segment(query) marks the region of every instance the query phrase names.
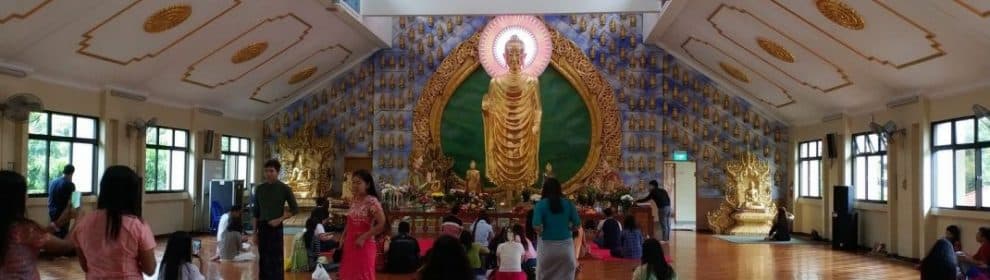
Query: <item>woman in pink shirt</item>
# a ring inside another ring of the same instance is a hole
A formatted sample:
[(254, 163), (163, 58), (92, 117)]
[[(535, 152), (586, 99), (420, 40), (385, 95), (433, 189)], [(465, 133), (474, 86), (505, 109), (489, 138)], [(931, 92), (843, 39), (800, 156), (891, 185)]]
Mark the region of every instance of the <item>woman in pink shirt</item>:
[(36, 266), (39, 253), (42, 249), (48, 252), (67, 252), (72, 250), (71, 244), (49, 234), (41, 226), (25, 217), (26, 208), (27, 186), (25, 178), (16, 172), (8, 171), (0, 171), (0, 279), (41, 279)]
[(130, 168), (125, 166), (112, 166), (105, 171), (100, 184), (100, 189), (97, 205), (97, 210), (84, 216), (77, 221), (77, 225), (70, 235), (70, 239), (76, 244), (80, 264), (88, 279), (143, 279), (142, 273), (149, 276), (155, 274), (156, 262), (154, 251), (156, 244), (150, 228), (141, 218), (142, 193), (140, 177)]

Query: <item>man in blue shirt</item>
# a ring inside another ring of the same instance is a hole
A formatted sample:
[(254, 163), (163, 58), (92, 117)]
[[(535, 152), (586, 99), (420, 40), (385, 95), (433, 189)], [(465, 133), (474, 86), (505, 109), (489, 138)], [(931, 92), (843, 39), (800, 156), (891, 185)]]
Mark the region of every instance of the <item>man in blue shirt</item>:
[(73, 165), (69, 164), (63, 168), (63, 176), (51, 181), (48, 187), (49, 194), (48, 207), (49, 208), (50, 226), (54, 231), (54, 235), (60, 238), (64, 239), (68, 233), (70, 220), (73, 213), (71, 205), (72, 196), (76, 189), (72, 179), (75, 169)]

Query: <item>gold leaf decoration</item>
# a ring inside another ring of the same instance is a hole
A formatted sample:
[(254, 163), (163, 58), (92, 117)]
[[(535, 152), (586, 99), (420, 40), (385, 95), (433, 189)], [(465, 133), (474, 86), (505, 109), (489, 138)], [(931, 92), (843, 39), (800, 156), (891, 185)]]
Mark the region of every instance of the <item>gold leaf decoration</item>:
[(766, 38), (760, 37), (756, 39), (759, 46), (765, 51), (772, 56), (776, 58), (786, 62), (791, 63), (795, 62), (795, 58), (790, 52), (780, 45)]
[(192, 9), (189, 5), (184, 4), (182, 5), (175, 5), (164, 8), (147, 18), (143, 26), (146, 33), (159, 33), (173, 28), (179, 25), (188, 19), (191, 15)]
[(297, 72), (290, 77), (288, 84), (292, 85), (303, 81), (309, 78), (318, 71), (316, 66), (309, 66)]
[(743, 82), (748, 83), (750, 82), (746, 74), (744, 73), (740, 70), (731, 65), (724, 62), (719, 62), (719, 65), (722, 69), (725, 72), (729, 75), (738, 80)]
[(816, 0), (816, 6), (820, 13), (833, 22), (848, 29), (855, 30), (864, 30), (865, 24), (862, 18), (855, 10), (840, 0)]
[(249, 45), (237, 51), (231, 58), (231, 62), (235, 64), (242, 63), (248, 61), (257, 57), (261, 54), (268, 48), (269, 44), (266, 42), (258, 42)]

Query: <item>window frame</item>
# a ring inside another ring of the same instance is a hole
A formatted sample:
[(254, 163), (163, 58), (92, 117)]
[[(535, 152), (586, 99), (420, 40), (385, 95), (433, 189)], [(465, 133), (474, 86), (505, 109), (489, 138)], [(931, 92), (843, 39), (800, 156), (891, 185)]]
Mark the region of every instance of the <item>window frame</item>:
[[(797, 149), (798, 161), (797, 160), (798, 171), (796, 177), (798, 181), (798, 192), (800, 198), (813, 199), (822, 199), (822, 156), (823, 144), (821, 139), (816, 139), (805, 141), (798, 143)], [(804, 182), (805, 180), (802, 176), (803, 172), (801, 170), (804, 162), (813, 162), (818, 161), (818, 195), (816, 196), (810, 195), (810, 185), (809, 187), (809, 191), (806, 193), (802, 184), (803, 183), (810, 183), (810, 181)], [(807, 144), (817, 144), (817, 156), (811, 156), (805, 157), (800, 153), (802, 145), (806, 145)]]
[[(147, 135), (145, 135), (144, 143), (145, 145), (145, 155), (147, 155), (147, 149), (163, 150), (171, 152), (176, 151), (181, 151), (185, 152), (185, 157), (183, 160), (183, 187), (179, 190), (173, 190), (172, 186), (168, 186), (166, 190), (159, 190), (156, 185), (155, 190), (148, 190), (146, 184), (146, 178), (143, 178), (146, 174), (149, 166), (145, 166), (145, 174), (139, 174), (142, 176), (142, 186), (144, 189), (145, 193), (179, 193), (188, 191), (189, 187), (189, 166), (191, 147), (191, 136), (189, 131), (190, 130), (165, 126), (151, 126), (144, 129), (147, 134), (149, 129), (155, 129), (155, 135), (158, 135), (158, 129), (169, 129), (173, 130), (172, 138), (172, 145), (168, 146), (157, 144), (158, 140), (154, 145), (147, 143)], [(186, 133), (186, 147), (175, 147), (176, 140), (175, 131), (182, 131)], [(169, 174), (172, 174), (173, 167), (169, 164)], [(158, 153), (155, 152), (156, 158)], [(145, 157), (145, 162), (148, 162)], [(157, 173), (155, 177), (157, 178)]]
[[(230, 135), (221, 135), (221, 159), (224, 160), (224, 165), (226, 169), (227, 165), (226, 163), (227, 157), (233, 157), (246, 156), (246, 161), (248, 166), (245, 169), (244, 179), (245, 183), (251, 182), (251, 175), (252, 171), (250, 167), (252, 158), (251, 154), (253, 145), (251, 139), (247, 137), (242, 137)], [(231, 145), (228, 145), (225, 149), (222, 143), (224, 140), (228, 140), (228, 144), (230, 140), (246, 140), (248, 145), (247, 152), (235, 152), (229, 151)], [(235, 169), (235, 177), (230, 180), (239, 180), (236, 175), (237, 171)], [(226, 176), (227, 171), (225, 170), (224, 175)], [(237, 163), (235, 160), (235, 167)]]
[[(889, 180), (887, 172), (883, 172), (884, 184), (880, 188), (880, 200), (869, 199), (869, 185), (866, 181), (862, 186), (856, 180), (858, 168), (856, 164), (858, 157), (865, 157), (864, 162), (868, 162), (869, 157), (877, 156), (881, 156), (881, 167), (889, 163), (888, 151), (886, 143), (881, 148), (879, 140), (882, 136), (871, 131), (852, 134), (851, 141), (852, 146), (851, 167), (851, 174), (852, 186), (856, 188), (862, 187), (866, 198), (858, 198), (858, 191), (855, 195), (857, 201), (872, 203), (887, 204), (889, 199), (888, 194)], [(870, 135), (877, 135), (878, 139), (877, 147), (882, 151), (860, 152), (856, 140), (857, 137), (864, 136), (868, 139)], [(866, 180), (869, 181), (869, 169), (868, 164), (863, 170)]]
[[(99, 166), (100, 132), (100, 119), (96, 117), (77, 114), (46, 110), (32, 113), (44, 113), (47, 117), (47, 135), (35, 134), (30, 133), (30, 124), (26, 124), (28, 140), (25, 144), (26, 159), (30, 159), (30, 150), (27, 146), (31, 140), (37, 140), (44, 141), (46, 146), (45, 151), (45, 171), (44, 192), (40, 193), (29, 193), (27, 197), (49, 197), (48, 184), (57, 177), (51, 177), (50, 171), (51, 155), (51, 144), (53, 141), (58, 142), (66, 142), (70, 143), (68, 153), (70, 165), (72, 163), (74, 143), (93, 144), (92, 177), (91, 187), (89, 192), (79, 192), (84, 196), (88, 196), (97, 193), (99, 178)], [(52, 135), (53, 117), (55, 114), (72, 117), (72, 127), (73, 135), (76, 135), (78, 131), (78, 124), (77, 119), (82, 118), (93, 120), (94, 124), (93, 139), (80, 138), (76, 136), (69, 137)], [(30, 178), (30, 173), (26, 177)], [(25, 173), (29, 173), (27, 169)]]
[[(931, 123), (930, 143), (931, 173), (936, 174), (938, 161), (933, 158), (938, 151), (951, 151), (953, 164), (952, 181), (952, 207), (939, 206), (938, 201), (938, 183), (935, 178), (937, 176), (931, 176), (931, 183), (932, 205), (937, 208), (977, 211), (990, 211), (990, 202), (983, 201), (983, 186), (976, 186), (975, 202), (975, 206), (959, 206), (956, 193), (957, 182), (957, 175), (955, 163), (957, 159), (956, 152), (963, 150), (972, 150), (974, 153), (974, 164), (975, 180), (981, 181), (983, 176), (988, 176), (988, 174), (982, 174), (983, 168), (983, 164), (990, 164), (982, 162), (982, 151), (985, 149), (990, 149), (990, 140), (980, 141), (979, 119), (974, 116), (966, 116), (943, 120)], [(956, 123), (964, 120), (974, 120), (973, 142), (965, 144), (957, 144), (957, 134)], [(950, 144), (936, 145), (936, 137), (935, 128), (939, 125), (949, 123)]]

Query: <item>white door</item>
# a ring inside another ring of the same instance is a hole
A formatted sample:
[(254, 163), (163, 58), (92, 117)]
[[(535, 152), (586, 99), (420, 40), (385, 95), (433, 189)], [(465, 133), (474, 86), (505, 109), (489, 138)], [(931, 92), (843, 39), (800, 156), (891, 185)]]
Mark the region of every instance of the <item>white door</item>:
[(695, 176), (696, 167), (694, 162), (684, 161), (675, 162), (674, 169), (675, 178), (674, 187), (674, 191), (672, 192), (673, 208), (675, 215), (674, 219), (677, 224), (694, 224), (696, 221), (696, 198), (697, 194), (696, 189), (696, 174)]

